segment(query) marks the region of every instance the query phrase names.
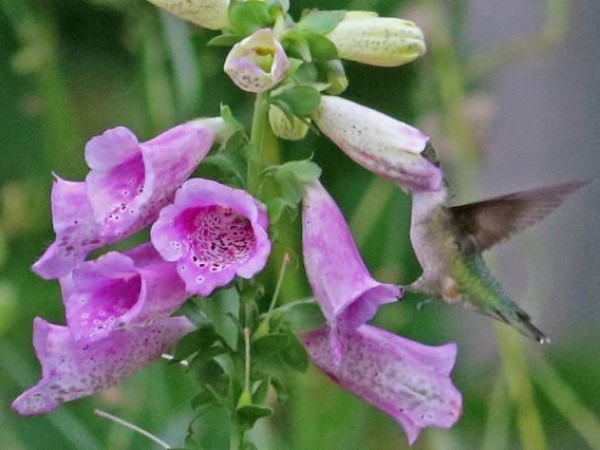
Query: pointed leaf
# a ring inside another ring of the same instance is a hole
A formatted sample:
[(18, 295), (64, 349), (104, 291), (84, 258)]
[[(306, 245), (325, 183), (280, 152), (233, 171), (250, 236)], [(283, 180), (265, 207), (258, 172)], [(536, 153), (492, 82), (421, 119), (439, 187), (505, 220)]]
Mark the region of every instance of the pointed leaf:
[(345, 16), (346, 12), (342, 10), (338, 11), (322, 11), (316, 10), (307, 14), (298, 22), (297, 27), (299, 30), (312, 32), (324, 35), (333, 29)]

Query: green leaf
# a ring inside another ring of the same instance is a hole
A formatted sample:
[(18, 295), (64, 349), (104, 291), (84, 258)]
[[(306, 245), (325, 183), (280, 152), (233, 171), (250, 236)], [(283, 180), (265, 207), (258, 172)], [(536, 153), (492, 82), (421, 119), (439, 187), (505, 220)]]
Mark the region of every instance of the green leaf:
[(326, 61), (333, 60), (338, 58), (338, 52), (334, 43), (324, 36), (316, 33), (305, 33), (305, 39), (307, 40), (313, 61)]
[(342, 10), (338, 11), (324, 11), (314, 10), (303, 16), (301, 20), (297, 23), (297, 28), (303, 31), (307, 31), (317, 33), (323, 35), (331, 31), (337, 24), (343, 20), (346, 12)]
[(260, 28), (270, 27), (274, 22), (276, 12), (280, 8), (263, 1), (252, 0), (243, 2), (233, 2), (229, 8), (229, 21), (231, 29), (237, 34), (241, 36), (246, 36), (250, 35), (255, 31)]
[(203, 352), (213, 345), (217, 338), (217, 336), (212, 326), (208, 325), (205, 325), (182, 338), (178, 343), (175, 349), (174, 355), (175, 357), (175, 361), (180, 361), (186, 359), (193, 354), (199, 352)]
[(253, 404), (242, 406), (237, 408), (236, 412), (240, 422), (249, 429), (253, 427), (256, 421), (262, 418), (267, 417), (273, 414), (273, 410), (268, 407), (260, 405)]
[(227, 127), (231, 131), (231, 135), (237, 132), (244, 132), (245, 129), (242, 123), (236, 119), (228, 105), (221, 104), (220, 110), (221, 116), (225, 123)]
[(279, 313), (284, 314), (286, 321), (291, 330), (297, 333), (317, 328), (321, 326), (325, 323), (325, 319), (319, 306), (313, 298), (306, 300), (301, 300), (288, 303), (274, 310)]
[(314, 88), (307, 86), (293, 86), (270, 98), (270, 102), (279, 107), (283, 112), (287, 114), (285, 104), (293, 114), (299, 117), (309, 117), (315, 113), (320, 105), (321, 97), (320, 93)]
[(207, 178), (217, 179), (229, 185), (236, 187), (245, 187), (246, 181), (246, 172), (247, 164), (245, 156), (245, 150), (248, 143), (247, 138), (244, 131), (238, 131), (229, 137), (221, 150), (203, 159), (200, 171)]
[(263, 173), (267, 176), (271, 176), (281, 192), (282, 198), (288, 206), (294, 207), (299, 203), (302, 198), (304, 186), (318, 179), (321, 173), (320, 167), (316, 164), (309, 160), (301, 160), (299, 161), (291, 161), (279, 166), (267, 168)]
[(270, 384), (270, 378), (268, 375), (265, 379), (261, 380), (260, 384), (259, 385), (253, 394), (253, 397), (257, 403), (262, 404), (265, 400), (268, 393), (268, 391)]
[(284, 351), (282, 355), (283, 361), (292, 369), (300, 372), (304, 372), (307, 370), (309, 363), (309, 358), (306, 349), (294, 333), (290, 332), (288, 335), (290, 344)]
[(271, 380), (271, 384), (273, 387), (277, 396), (277, 400), (280, 402), (285, 402), (289, 399), (289, 395), (287, 389), (284, 384), (277, 378), (272, 376)]
[(219, 400), (207, 389), (203, 389), (200, 393), (193, 397), (190, 402), (191, 406), (194, 410), (198, 410), (206, 407), (210, 405), (218, 404)]
[(299, 58), (304, 61), (309, 62), (312, 60), (310, 49), (308, 42), (304, 36), (297, 32), (291, 31), (285, 37), (282, 41), (282, 45), (283, 45), (289, 57), (295, 57)]
[(231, 47), (244, 38), (236, 34), (223, 34), (213, 38), (208, 41), (207, 46)]
[(318, 72), (316, 67), (314, 63), (305, 62), (299, 66), (294, 75), (294, 79), (301, 85), (305, 85), (314, 83), (318, 81)]
[(238, 328), (229, 317), (232, 316), (237, 320), (239, 311), (239, 296), (235, 287), (221, 288), (209, 298), (204, 298), (199, 301), (214, 327), (217, 334), (219, 335), (229, 348), (236, 350), (238, 346)]
[(214, 386), (218, 392), (224, 392), (224, 388), (226, 385), (226, 375), (222, 366), (214, 359), (211, 359), (200, 364), (194, 365), (194, 370), (197, 382), (202, 386), (208, 384)]
[(275, 197), (277, 198), (273, 198), (267, 202), (267, 210), (269, 218), (269, 223), (273, 225), (274, 224), (278, 223), (281, 218), (283, 212), (287, 206), (290, 206), (285, 200), (279, 197)]
[(257, 357), (262, 357), (266, 358), (271, 356), (275, 353), (281, 352), (288, 347), (289, 343), (288, 338), (288, 334), (282, 333), (274, 333), (262, 337), (252, 342), (252, 347), (251, 347), (253, 354)]

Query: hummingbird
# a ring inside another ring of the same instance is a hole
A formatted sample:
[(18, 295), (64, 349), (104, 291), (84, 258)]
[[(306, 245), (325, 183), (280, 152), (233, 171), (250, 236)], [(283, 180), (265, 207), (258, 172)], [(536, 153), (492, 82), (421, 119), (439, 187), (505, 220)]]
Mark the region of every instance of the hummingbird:
[[(441, 298), (450, 303), (461, 302), (464, 306), (513, 326), (521, 333), (543, 344), (550, 342), (549, 338), (532, 323), (529, 315), (507, 296), (484, 262), (482, 252), (543, 219), (565, 201), (567, 197), (588, 183), (587, 181), (575, 181), (501, 196), (473, 203), (454, 206), (448, 206), (448, 188), (444, 185), (437, 191), (413, 192), (410, 238), (416, 256), (423, 270), (422, 275), (406, 289), (410, 291), (423, 293), (433, 298)], [(431, 147), (424, 152), (426, 157), (438, 164)]]

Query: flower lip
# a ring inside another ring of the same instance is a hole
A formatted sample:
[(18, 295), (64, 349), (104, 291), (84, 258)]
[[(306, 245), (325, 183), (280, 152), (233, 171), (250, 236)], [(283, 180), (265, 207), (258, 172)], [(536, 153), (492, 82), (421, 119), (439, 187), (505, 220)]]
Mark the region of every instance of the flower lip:
[(265, 207), (244, 191), (228, 187), (211, 180), (193, 179), (187, 181), (176, 194), (174, 203), (164, 208), (151, 230), (152, 243), (165, 260), (176, 262), (179, 275), (184, 281), (189, 293), (207, 296), (217, 287), (227, 285), (236, 275), (246, 278), (250, 278), (263, 268), (266, 263), (271, 247), (267, 232), (267, 219)]
[(369, 325), (362, 325), (353, 331), (345, 333), (342, 337), (345, 343), (345, 358), (337, 364), (328, 342), (331, 331), (325, 326), (302, 335), (302, 340), (315, 364), (337, 383), (352, 393), (391, 416), (407, 433), (409, 444), (413, 444), (422, 429), (430, 426), (444, 428), (449, 428), (459, 419), (462, 409), (462, 399), (460, 393), (451, 382), (449, 375), (456, 359), (456, 345), (451, 343), (436, 347), (432, 347), (417, 343)]
[(183, 283), (176, 273), (175, 265), (164, 261), (149, 242), (139, 246), (124, 253), (110, 252), (93, 261), (84, 262), (75, 267), (70, 275), (60, 279), (69, 330), (77, 341), (86, 342), (104, 337), (116, 329), (128, 326), (143, 326), (159, 316), (167, 316), (185, 301), (188, 296)]
[(272, 29), (265, 28), (257, 30), (250, 36), (236, 44), (231, 50), (226, 59), (224, 66), (225, 71), (236, 85), (245, 91), (257, 93), (264, 92), (274, 87), (281, 82), (287, 73), (290, 63), (281, 44), (276, 40)]
[(142, 229), (157, 218), (159, 210), (171, 201), (175, 190), (188, 178), (211, 148), (216, 133), (214, 119), (208, 119), (205, 127), (200, 119), (179, 125), (144, 143), (139, 143), (134, 134), (126, 128), (119, 127), (105, 131), (102, 135), (94, 137), (87, 143), (85, 151), (86, 160), (91, 169), (86, 179), (87, 194), (99, 229), (104, 238), (114, 240), (124, 238)]

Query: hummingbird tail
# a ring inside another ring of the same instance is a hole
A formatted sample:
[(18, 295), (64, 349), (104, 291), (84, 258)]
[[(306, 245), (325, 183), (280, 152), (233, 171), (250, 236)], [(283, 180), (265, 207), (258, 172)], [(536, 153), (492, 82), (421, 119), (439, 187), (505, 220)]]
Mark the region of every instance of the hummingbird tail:
[(550, 343), (550, 339), (540, 330), (532, 324), (530, 316), (524, 311), (515, 305), (516, 309), (507, 314), (498, 310), (494, 310), (494, 312), (498, 318), (517, 329), (521, 334), (534, 339), (541, 344), (546, 344)]

